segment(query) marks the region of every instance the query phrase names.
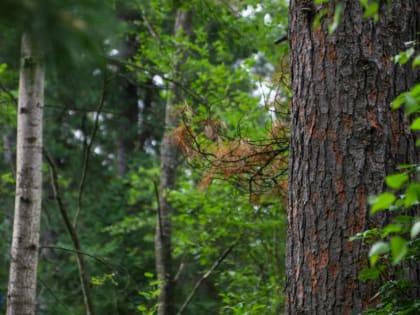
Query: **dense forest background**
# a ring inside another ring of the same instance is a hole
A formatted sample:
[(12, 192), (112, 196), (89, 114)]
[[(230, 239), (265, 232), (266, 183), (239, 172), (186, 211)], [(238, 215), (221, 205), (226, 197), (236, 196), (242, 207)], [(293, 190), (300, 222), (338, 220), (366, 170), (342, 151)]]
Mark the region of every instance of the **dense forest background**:
[(116, 314), (178, 315), (199, 314), (357, 314), (417, 314), (420, 309), (419, 233), (420, 172), (416, 133), (420, 128), (419, 42), (420, 8), (416, 0), (373, 1), (361, 0), (327, 1), (154, 0), (56, 1), (3, 0), (0, 4), (0, 236), (0, 312), (14, 315), (51, 314), (75, 315)]
[[(195, 294), (183, 314), (199, 314), (260, 312), (275, 313), (283, 306), (285, 231), (285, 184), (288, 83), (287, 44), (274, 45), (276, 39), (285, 35), (287, 28), (287, 8), (285, 2), (254, 2), (192, 1), (186, 2), (160, 1), (79, 1), (6, 2), (2, 4), (1, 45), (1, 137), (1, 245), (0, 275), (1, 309), (5, 310), (13, 216), (15, 181), (16, 113), (20, 62), (19, 53), (21, 28), (32, 27), (39, 36), (45, 58), (44, 154), (40, 257), (38, 275), (37, 314), (84, 314), (85, 310), (78, 271), (77, 250), (82, 254), (96, 314), (154, 314), (159, 293), (155, 264), (155, 230), (158, 218), (159, 194), (166, 194), (172, 205), (172, 270), (176, 285), (175, 305), (178, 310), (198, 283)], [(176, 160), (176, 182), (170, 191), (159, 191), (161, 141), (166, 130), (182, 152)], [(175, 88), (182, 96), (173, 104), (176, 126), (165, 126), (165, 107)], [(189, 31), (174, 28), (178, 11), (191, 12)], [(71, 232), (62, 218), (65, 211), (74, 227)], [(71, 236), (75, 232), (81, 247), (76, 250)], [(59, 197), (55, 193), (54, 184), (58, 187)]]

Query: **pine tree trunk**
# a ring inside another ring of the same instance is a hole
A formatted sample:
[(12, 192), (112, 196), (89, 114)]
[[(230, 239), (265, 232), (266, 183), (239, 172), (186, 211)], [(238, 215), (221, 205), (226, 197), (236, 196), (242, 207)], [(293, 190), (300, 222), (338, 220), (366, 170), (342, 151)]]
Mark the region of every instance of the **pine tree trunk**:
[(22, 38), (18, 110), (17, 147), (16, 194), (12, 244), (11, 251), (11, 261), (9, 278), (7, 304), (7, 315), (35, 315), (36, 301), (36, 282), (38, 259), (40, 222), (42, 191), (42, 139), (44, 92), (44, 69), (40, 49), (31, 34), (25, 33)]
[[(174, 315), (174, 284), (172, 266), (171, 225), (170, 215), (172, 211), (172, 208), (166, 197), (167, 192), (174, 188), (176, 171), (178, 160), (178, 150), (171, 136), (172, 129), (178, 125), (178, 119), (174, 112), (174, 106), (182, 101), (182, 91), (179, 85), (171, 83), (169, 87), (169, 94), (166, 106), (165, 121), (165, 131), (161, 146), (161, 171), (159, 193), (159, 209), (155, 243), (157, 276), (160, 283), (160, 294), (158, 298), (158, 315)], [(186, 35), (191, 27), (191, 21), (192, 13), (178, 10), (176, 17), (174, 30), (176, 34), (181, 31)], [(183, 61), (181, 47), (177, 51), (175, 58), (177, 58), (173, 71), (172, 77), (176, 79), (180, 77), (180, 67)]]
[(367, 197), (383, 190), (384, 176), (394, 171), (397, 164), (418, 161), (413, 137), (408, 130), (406, 118), (403, 113), (390, 110), (389, 105), (397, 95), (412, 86), (415, 81), (415, 73), (411, 68), (395, 65), (389, 58), (407, 48), (403, 43), (415, 40), (420, 27), (418, 0), (394, 0), (388, 9), (385, 1), (380, 1), (379, 21), (375, 24), (372, 19), (363, 19), (363, 10), (358, 0), (342, 0), (343, 14), (337, 29), (332, 35), (327, 31), (332, 19), (324, 18), (319, 29), (311, 27), (317, 12), (323, 7), (328, 8), (328, 16), (332, 18), (334, 11), (331, 4), (316, 5), (311, 1), (292, 0), (290, 4), (290, 24), (289, 37), (291, 48), (291, 78), (293, 94), (291, 113), (291, 136), (289, 170), (289, 188), (287, 262), (287, 314), (341, 314), (346, 315), (357, 314), (376, 301), (371, 301), (375, 289), (369, 284), (358, 281), (357, 276), (360, 270), (367, 266), (367, 248), (360, 242), (348, 242), (349, 237), (372, 226), (368, 214)]

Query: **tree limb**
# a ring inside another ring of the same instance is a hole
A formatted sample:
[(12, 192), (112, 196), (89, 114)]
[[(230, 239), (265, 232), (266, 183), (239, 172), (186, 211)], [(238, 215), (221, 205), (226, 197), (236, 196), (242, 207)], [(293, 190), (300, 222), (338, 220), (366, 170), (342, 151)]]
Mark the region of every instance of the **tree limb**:
[(229, 254), (236, 245), (238, 244), (240, 238), (239, 236), (235, 242), (234, 242), (226, 249), (224, 251), (219, 257), (207, 271), (196, 283), (186, 300), (184, 302), (177, 314), (177, 315), (181, 315), (185, 310), (193, 298), (197, 291), (201, 285), (223, 261)]

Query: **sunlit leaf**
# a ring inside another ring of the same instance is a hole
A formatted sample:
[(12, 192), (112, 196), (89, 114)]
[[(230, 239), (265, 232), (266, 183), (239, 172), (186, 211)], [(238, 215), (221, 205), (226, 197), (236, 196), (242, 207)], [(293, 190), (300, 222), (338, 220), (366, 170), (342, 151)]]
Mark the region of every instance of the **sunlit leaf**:
[(418, 203), (420, 200), (420, 184), (409, 184), (405, 192), (405, 195), (404, 204), (407, 208)]
[(389, 252), (389, 244), (385, 242), (381, 241), (377, 241), (379, 242), (374, 243), (371, 248), (369, 252), (369, 258), (371, 266), (375, 266), (379, 259), (381, 254), (382, 255), (385, 254)]
[(413, 122), (410, 127), (413, 130), (420, 130), (420, 117), (417, 117)]
[(404, 93), (402, 94), (400, 94), (391, 104), (392, 109), (399, 109), (404, 103)]
[(412, 64), (413, 67), (417, 67), (420, 66), (420, 54), (416, 56)]
[(396, 199), (396, 196), (393, 194), (389, 192), (384, 192), (378, 196), (376, 200), (372, 206), (371, 210), (371, 214), (373, 214), (381, 210), (383, 210), (389, 208), (393, 203)]
[(408, 181), (409, 178), (407, 174), (403, 173), (398, 173), (400, 174), (397, 174), (386, 176), (385, 181), (388, 186), (389, 187), (395, 189), (399, 189), (404, 183)]
[(417, 237), (417, 236), (420, 232), (420, 221), (416, 221), (418, 222), (415, 222), (411, 229), (410, 234), (411, 238), (413, 239)]
[(369, 252), (369, 257), (376, 255), (380, 255), (385, 254), (389, 252), (389, 244), (383, 241), (379, 241), (375, 243), (374, 243), (371, 248)]

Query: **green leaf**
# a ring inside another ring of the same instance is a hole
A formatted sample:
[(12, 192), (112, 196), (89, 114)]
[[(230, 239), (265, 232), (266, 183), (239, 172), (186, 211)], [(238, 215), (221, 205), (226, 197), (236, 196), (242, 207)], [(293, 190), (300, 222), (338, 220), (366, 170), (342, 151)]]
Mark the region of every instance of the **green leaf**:
[(368, 18), (372, 16), (373, 16), (374, 20), (377, 21), (379, 17), (378, 14), (378, 3), (376, 2), (374, 2), (365, 7), (365, 11), (363, 16), (364, 18)]
[(389, 245), (387, 242), (381, 241), (377, 241), (379, 242), (374, 243), (371, 248), (369, 252), (369, 257), (376, 255), (380, 255), (385, 254), (389, 252)]
[(404, 183), (408, 181), (409, 177), (407, 174), (403, 173), (397, 173), (399, 174), (389, 175), (391, 176), (386, 176), (385, 181), (388, 186), (389, 187), (395, 189), (399, 189)]
[(326, 9), (322, 9), (316, 16), (313, 23), (313, 28), (315, 28), (315, 29), (319, 27), (320, 26), (320, 22), (324, 16), (325, 17), (327, 15), (327, 11)]
[(371, 248), (369, 252), (369, 258), (371, 266), (375, 266), (379, 259), (381, 254), (382, 255), (388, 253), (390, 249), (388, 243), (381, 241), (377, 241), (379, 242), (374, 243)]
[(4, 72), (5, 72), (7, 68), (7, 64), (6, 63), (2, 63), (1, 65), (0, 63), (0, 75)]
[(376, 268), (366, 268), (361, 271), (358, 276), (358, 279), (362, 281), (370, 280), (374, 280), (378, 278), (380, 275), (380, 270)]
[(419, 111), (420, 104), (416, 97), (411, 93), (407, 92), (409, 93), (404, 93), (405, 112), (406, 112), (407, 115), (410, 115)]
[(143, 305), (138, 305), (137, 308), (139, 311), (143, 312), (147, 311), (147, 307)]
[(406, 255), (408, 251), (407, 241), (403, 238), (399, 236), (396, 236), (391, 238), (390, 242), (391, 246), (392, 260), (392, 264), (395, 265), (399, 263), (403, 260)]
[(420, 130), (420, 117), (417, 117), (413, 122), (410, 127), (413, 130)]
[(398, 224), (389, 224), (383, 228), (383, 233), (382, 231), (381, 237), (384, 238), (388, 236), (389, 234), (394, 233), (398, 233), (402, 231), (402, 226)]
[(391, 104), (392, 109), (398, 109), (403, 105), (405, 100), (404, 95), (406, 93), (403, 93), (396, 97), (396, 98)]
[(417, 237), (417, 236), (420, 232), (420, 221), (416, 221), (418, 222), (415, 222), (411, 229), (410, 235), (412, 240), (413, 239)]
[(420, 200), (420, 184), (409, 184), (405, 192), (404, 206), (407, 208), (418, 203)]
[(330, 34), (334, 33), (334, 32), (338, 26), (340, 22), (341, 17), (343, 9), (341, 4), (337, 4), (335, 8), (335, 11), (333, 21), (334, 22), (329, 25), (329, 32)]
[(420, 54), (416, 56), (412, 64), (413, 67), (417, 67), (420, 66)]
[(371, 214), (373, 214), (381, 210), (383, 210), (389, 208), (393, 203), (396, 199), (396, 196), (393, 194), (388, 192), (384, 192), (378, 196), (376, 200), (373, 204), (371, 210)]

